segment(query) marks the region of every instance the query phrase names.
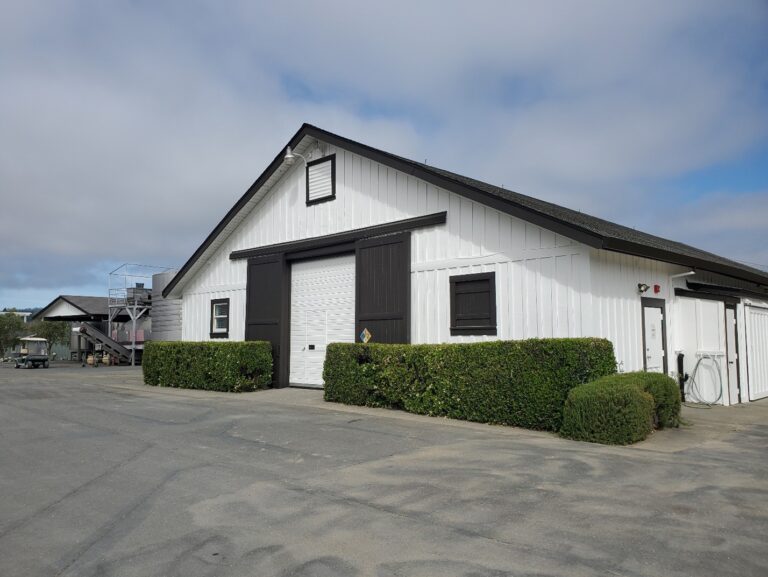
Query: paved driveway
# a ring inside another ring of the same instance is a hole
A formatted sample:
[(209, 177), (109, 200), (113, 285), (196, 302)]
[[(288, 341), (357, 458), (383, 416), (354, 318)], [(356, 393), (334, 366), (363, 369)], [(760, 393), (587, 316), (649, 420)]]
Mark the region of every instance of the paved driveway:
[(349, 577), (358, 575), (416, 577), (532, 575), (768, 576), (768, 404), (725, 410), (687, 411), (693, 427), (660, 433), (634, 448), (615, 448), (565, 441), (548, 434), (426, 418), (390, 411), (350, 408), (322, 403), (318, 392), (291, 389), (239, 395), (157, 389), (142, 386), (138, 369), (76, 368), (26, 370), (0, 369), (0, 576), (265, 576), (280, 575)]

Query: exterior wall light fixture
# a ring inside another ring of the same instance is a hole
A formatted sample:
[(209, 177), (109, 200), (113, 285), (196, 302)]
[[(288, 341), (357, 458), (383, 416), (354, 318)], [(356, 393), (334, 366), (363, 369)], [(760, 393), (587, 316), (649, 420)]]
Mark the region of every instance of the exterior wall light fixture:
[(305, 165), (307, 164), (306, 158), (302, 155), (293, 151), (291, 147), (287, 145), (286, 149), (286, 153), (284, 159), (287, 165), (293, 165), (296, 160), (296, 156), (302, 159)]

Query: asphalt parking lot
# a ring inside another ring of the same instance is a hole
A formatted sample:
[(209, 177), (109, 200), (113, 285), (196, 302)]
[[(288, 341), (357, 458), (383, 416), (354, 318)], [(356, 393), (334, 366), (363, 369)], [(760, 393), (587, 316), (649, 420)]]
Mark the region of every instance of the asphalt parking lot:
[(686, 411), (692, 426), (658, 433), (636, 447), (606, 447), (562, 440), (550, 434), (421, 417), (392, 411), (352, 408), (323, 403), (317, 391), (275, 390), (239, 395), (143, 387), (139, 369), (71, 367), (27, 370), (0, 369), (0, 576), (258, 576), (497, 577), (509, 575), (736, 576), (768, 576), (768, 403), (741, 408)]

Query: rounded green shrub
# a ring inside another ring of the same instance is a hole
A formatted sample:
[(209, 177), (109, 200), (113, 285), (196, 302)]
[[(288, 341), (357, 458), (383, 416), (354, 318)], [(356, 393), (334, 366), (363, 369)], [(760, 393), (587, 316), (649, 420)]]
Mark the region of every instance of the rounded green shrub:
[(560, 431), (561, 436), (572, 439), (599, 443), (625, 445), (643, 440), (649, 435), (653, 427), (654, 411), (654, 400), (651, 395), (630, 382), (619, 382), (607, 378), (576, 387), (570, 391), (563, 410), (563, 422)]
[(661, 429), (667, 427), (678, 427), (680, 423), (681, 401), (679, 386), (674, 379), (662, 373), (646, 372), (630, 372), (610, 375), (597, 380), (596, 382), (633, 385), (652, 396), (654, 400), (654, 425)]

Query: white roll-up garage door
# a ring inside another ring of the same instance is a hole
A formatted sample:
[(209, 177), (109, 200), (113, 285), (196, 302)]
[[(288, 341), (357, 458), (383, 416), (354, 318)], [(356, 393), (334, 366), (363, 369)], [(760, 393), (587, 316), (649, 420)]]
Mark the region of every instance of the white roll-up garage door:
[(292, 265), (291, 273), (290, 384), (323, 386), (322, 373), (327, 344), (334, 342), (355, 342), (355, 256), (351, 255), (298, 262)]
[(749, 385), (749, 400), (756, 400), (761, 398), (768, 397), (768, 308), (745, 305), (746, 329), (747, 362)]

